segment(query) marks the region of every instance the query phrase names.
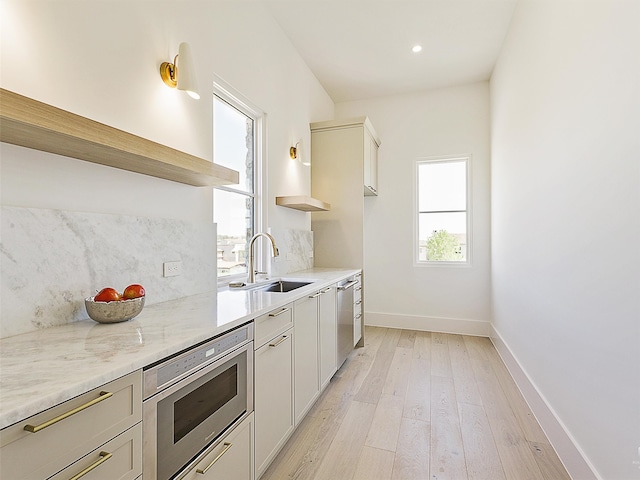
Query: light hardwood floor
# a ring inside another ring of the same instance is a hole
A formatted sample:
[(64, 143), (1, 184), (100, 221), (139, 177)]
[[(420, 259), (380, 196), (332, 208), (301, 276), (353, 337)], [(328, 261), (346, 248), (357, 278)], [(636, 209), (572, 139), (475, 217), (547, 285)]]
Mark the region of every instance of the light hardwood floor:
[(570, 478), (521, 395), (489, 339), (466, 336), (371, 327), (366, 327), (366, 347), (355, 349), (264, 475), (261, 480), (309, 479), (328, 480), (566, 480)]

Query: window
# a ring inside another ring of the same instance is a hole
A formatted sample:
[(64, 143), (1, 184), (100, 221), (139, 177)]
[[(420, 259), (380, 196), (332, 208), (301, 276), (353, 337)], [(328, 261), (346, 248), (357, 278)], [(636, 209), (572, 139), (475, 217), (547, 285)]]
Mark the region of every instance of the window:
[(258, 227), (257, 222), (259, 209), (257, 203), (259, 198), (256, 191), (258, 183), (257, 140), (261, 123), (260, 115), (231, 96), (216, 92), (214, 96), (213, 115), (214, 162), (239, 172), (239, 184), (235, 185), (216, 187), (214, 191), (214, 221), (217, 225), (217, 274), (219, 280), (229, 281), (235, 276), (246, 275), (247, 269), (248, 243)]
[(442, 158), (417, 161), (417, 263), (433, 263), (468, 264), (470, 259), (469, 250), (470, 228), (468, 205), (469, 191), (469, 157), (457, 157), (453, 158)]

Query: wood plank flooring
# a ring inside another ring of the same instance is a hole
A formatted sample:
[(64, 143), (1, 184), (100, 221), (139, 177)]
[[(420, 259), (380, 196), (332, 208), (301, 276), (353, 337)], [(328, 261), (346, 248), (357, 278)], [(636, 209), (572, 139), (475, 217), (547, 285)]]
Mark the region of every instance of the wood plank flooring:
[(571, 480), (488, 338), (371, 327), (366, 327), (366, 344), (352, 353), (263, 476), (263, 480)]

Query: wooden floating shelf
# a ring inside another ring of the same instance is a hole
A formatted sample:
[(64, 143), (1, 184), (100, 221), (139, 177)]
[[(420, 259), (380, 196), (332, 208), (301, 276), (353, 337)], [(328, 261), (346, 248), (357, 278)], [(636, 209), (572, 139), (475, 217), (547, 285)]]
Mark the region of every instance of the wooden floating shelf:
[(330, 204), (314, 198), (306, 196), (280, 196), (276, 198), (276, 203), (277, 205), (307, 212), (324, 211), (329, 211), (331, 207)]
[(29, 98), (0, 88), (0, 141), (25, 147), (78, 159), (194, 186), (210, 186), (236, 184), (239, 182), (239, 173), (234, 170), (218, 165), (206, 160), (180, 151)]

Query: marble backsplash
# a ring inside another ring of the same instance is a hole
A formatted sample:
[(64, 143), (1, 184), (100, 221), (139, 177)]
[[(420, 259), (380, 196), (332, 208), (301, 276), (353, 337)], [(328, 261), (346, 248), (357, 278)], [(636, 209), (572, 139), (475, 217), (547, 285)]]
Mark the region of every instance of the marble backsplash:
[[(140, 283), (146, 288), (146, 304), (152, 304), (216, 289), (216, 236), (214, 223), (195, 223), (176, 220), (2, 206), (1, 210), (0, 275), (1, 286), (0, 309), (0, 338), (76, 321), (88, 318), (84, 306), (84, 298), (109, 285), (121, 291), (130, 283)], [(163, 278), (163, 261), (182, 261), (183, 275)]]
[(271, 276), (281, 276), (303, 270), (313, 268), (314, 263), (313, 256), (313, 231), (276, 228), (270, 228), (269, 233), (274, 237), (280, 253), (279, 257), (271, 260)]

